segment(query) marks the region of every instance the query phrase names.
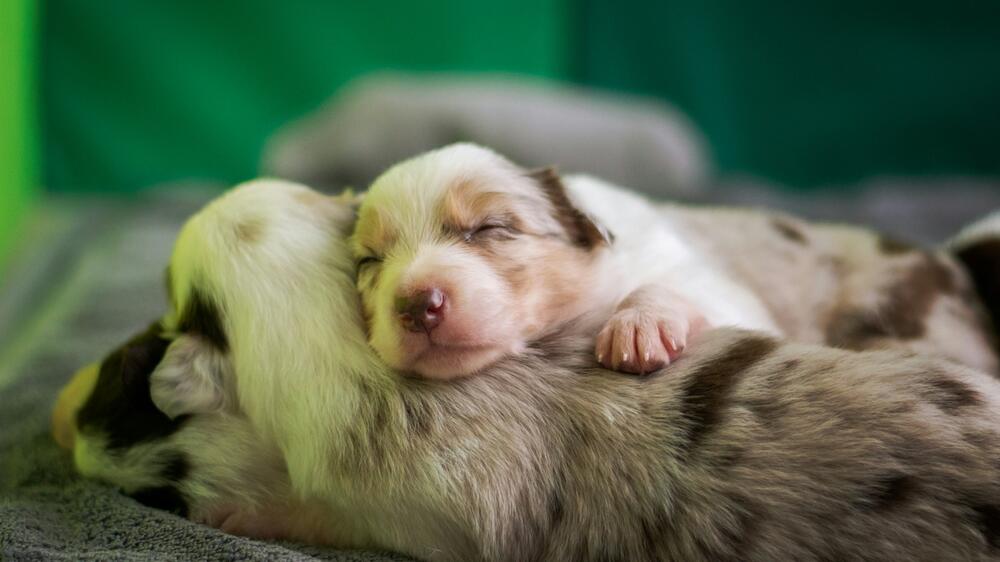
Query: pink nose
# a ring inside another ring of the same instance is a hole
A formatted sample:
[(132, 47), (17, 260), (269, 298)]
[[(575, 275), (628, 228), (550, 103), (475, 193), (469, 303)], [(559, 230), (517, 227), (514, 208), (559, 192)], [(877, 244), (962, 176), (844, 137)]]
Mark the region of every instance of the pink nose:
[(438, 326), (444, 319), (447, 302), (446, 294), (436, 287), (410, 296), (396, 298), (395, 307), (401, 325), (410, 332), (429, 332)]

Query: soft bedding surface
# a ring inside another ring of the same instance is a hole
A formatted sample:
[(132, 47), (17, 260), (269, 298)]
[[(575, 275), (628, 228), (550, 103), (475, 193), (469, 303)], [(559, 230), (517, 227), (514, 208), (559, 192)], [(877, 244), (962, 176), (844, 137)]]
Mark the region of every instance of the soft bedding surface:
[[(333, 560), (403, 560), (394, 554), (339, 551), (291, 544), (259, 542), (231, 536), (143, 506), (100, 483), (82, 480), (73, 471), (71, 459), (51, 441), (48, 429), (49, 411), (58, 391), (76, 369), (97, 358), (164, 311), (163, 272), (174, 236), (184, 220), (219, 189), (194, 188), (159, 192), (130, 204), (88, 200), (55, 200), (36, 221), (22, 252), (0, 286), (0, 560), (142, 560), (146, 559)], [(840, 196), (788, 199), (760, 187), (739, 187), (719, 193), (713, 200), (745, 204), (763, 203), (801, 212), (809, 216), (876, 223), (900, 237), (927, 242), (939, 240), (962, 224), (1000, 205), (1000, 194), (995, 186), (953, 184), (949, 190), (917, 194), (890, 184), (849, 200)]]

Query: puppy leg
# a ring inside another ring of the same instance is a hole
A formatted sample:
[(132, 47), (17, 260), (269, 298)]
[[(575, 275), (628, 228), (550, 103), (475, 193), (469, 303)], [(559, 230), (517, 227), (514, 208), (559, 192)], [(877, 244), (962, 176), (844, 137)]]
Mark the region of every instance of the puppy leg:
[(707, 325), (703, 315), (682, 296), (666, 287), (658, 285), (644, 285), (633, 292), (621, 302), (596, 339), (595, 352), (597, 360), (602, 366), (621, 372), (636, 374), (645, 374), (664, 367), (677, 358), (685, 348), (689, 339)]

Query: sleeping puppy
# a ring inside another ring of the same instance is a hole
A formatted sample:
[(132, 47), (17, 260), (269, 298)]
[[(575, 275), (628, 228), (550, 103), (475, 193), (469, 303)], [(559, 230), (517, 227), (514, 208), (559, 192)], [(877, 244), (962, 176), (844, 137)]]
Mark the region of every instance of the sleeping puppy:
[[(563, 180), (550, 169), (528, 172), (483, 147), (458, 143), (395, 165), (372, 184), (361, 205), (353, 246), (358, 266), (358, 281), (372, 345), (390, 366), (432, 378), (451, 378), (476, 372), (505, 356), (521, 353), (530, 344), (587, 312), (607, 321), (597, 340), (596, 355), (601, 365), (626, 372), (645, 373), (660, 368), (683, 351), (689, 335), (705, 325), (732, 325), (778, 332), (762, 304), (744, 287), (719, 273), (710, 260), (694, 254), (646, 202), (583, 177)], [(605, 209), (615, 208), (617, 220), (610, 231), (592, 217)], [(587, 196), (590, 214), (579, 209), (573, 198)]]
[(439, 379), (473, 373), (503, 356), (521, 353), (528, 344), (568, 324), (604, 323), (595, 343), (596, 358), (605, 367), (632, 373), (647, 373), (675, 360), (691, 336), (707, 326), (736, 326), (766, 331), (800, 341), (857, 350), (896, 347), (941, 357), (994, 374), (1000, 370), (991, 328), (967, 274), (951, 254), (910, 247), (863, 228), (807, 223), (779, 213), (655, 204), (631, 192), (585, 176), (558, 177), (552, 170), (526, 172), (491, 151), (471, 145), (452, 145), (398, 164), (375, 181), (362, 203), (353, 243), (359, 269), (358, 281), (373, 347), (392, 367)]
[(321, 541), (339, 546), (390, 549), (428, 560), (555, 560), (994, 559), (1000, 555), (1000, 387), (984, 374), (926, 357), (894, 351), (856, 352), (785, 343), (762, 334), (728, 329), (706, 331), (668, 371), (644, 379), (617, 376), (592, 366), (589, 338), (558, 334), (473, 376), (446, 384), (396, 376), (369, 350), (354, 288), (354, 264), (345, 239), (352, 222), (350, 205), (290, 184), (257, 181), (231, 191), (190, 220), (179, 237), (170, 266), (172, 309), (165, 319), (71, 383), (57, 410), (56, 434), (72, 445), (78, 470), (148, 496), (178, 496), (212, 525), (239, 514), (230, 530)]

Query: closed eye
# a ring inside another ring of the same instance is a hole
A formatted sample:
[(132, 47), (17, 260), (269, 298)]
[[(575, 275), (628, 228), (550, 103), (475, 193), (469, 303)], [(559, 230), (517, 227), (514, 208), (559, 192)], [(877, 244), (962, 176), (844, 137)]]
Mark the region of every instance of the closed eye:
[(373, 256), (365, 256), (357, 260), (356, 264), (358, 272), (361, 273), (367, 269), (371, 269), (371, 267), (379, 265), (382, 261), (381, 257)]
[(509, 240), (514, 238), (516, 230), (507, 223), (497, 220), (487, 220), (475, 228), (466, 231), (463, 235), (464, 241), (471, 242), (477, 239), (486, 239)]

